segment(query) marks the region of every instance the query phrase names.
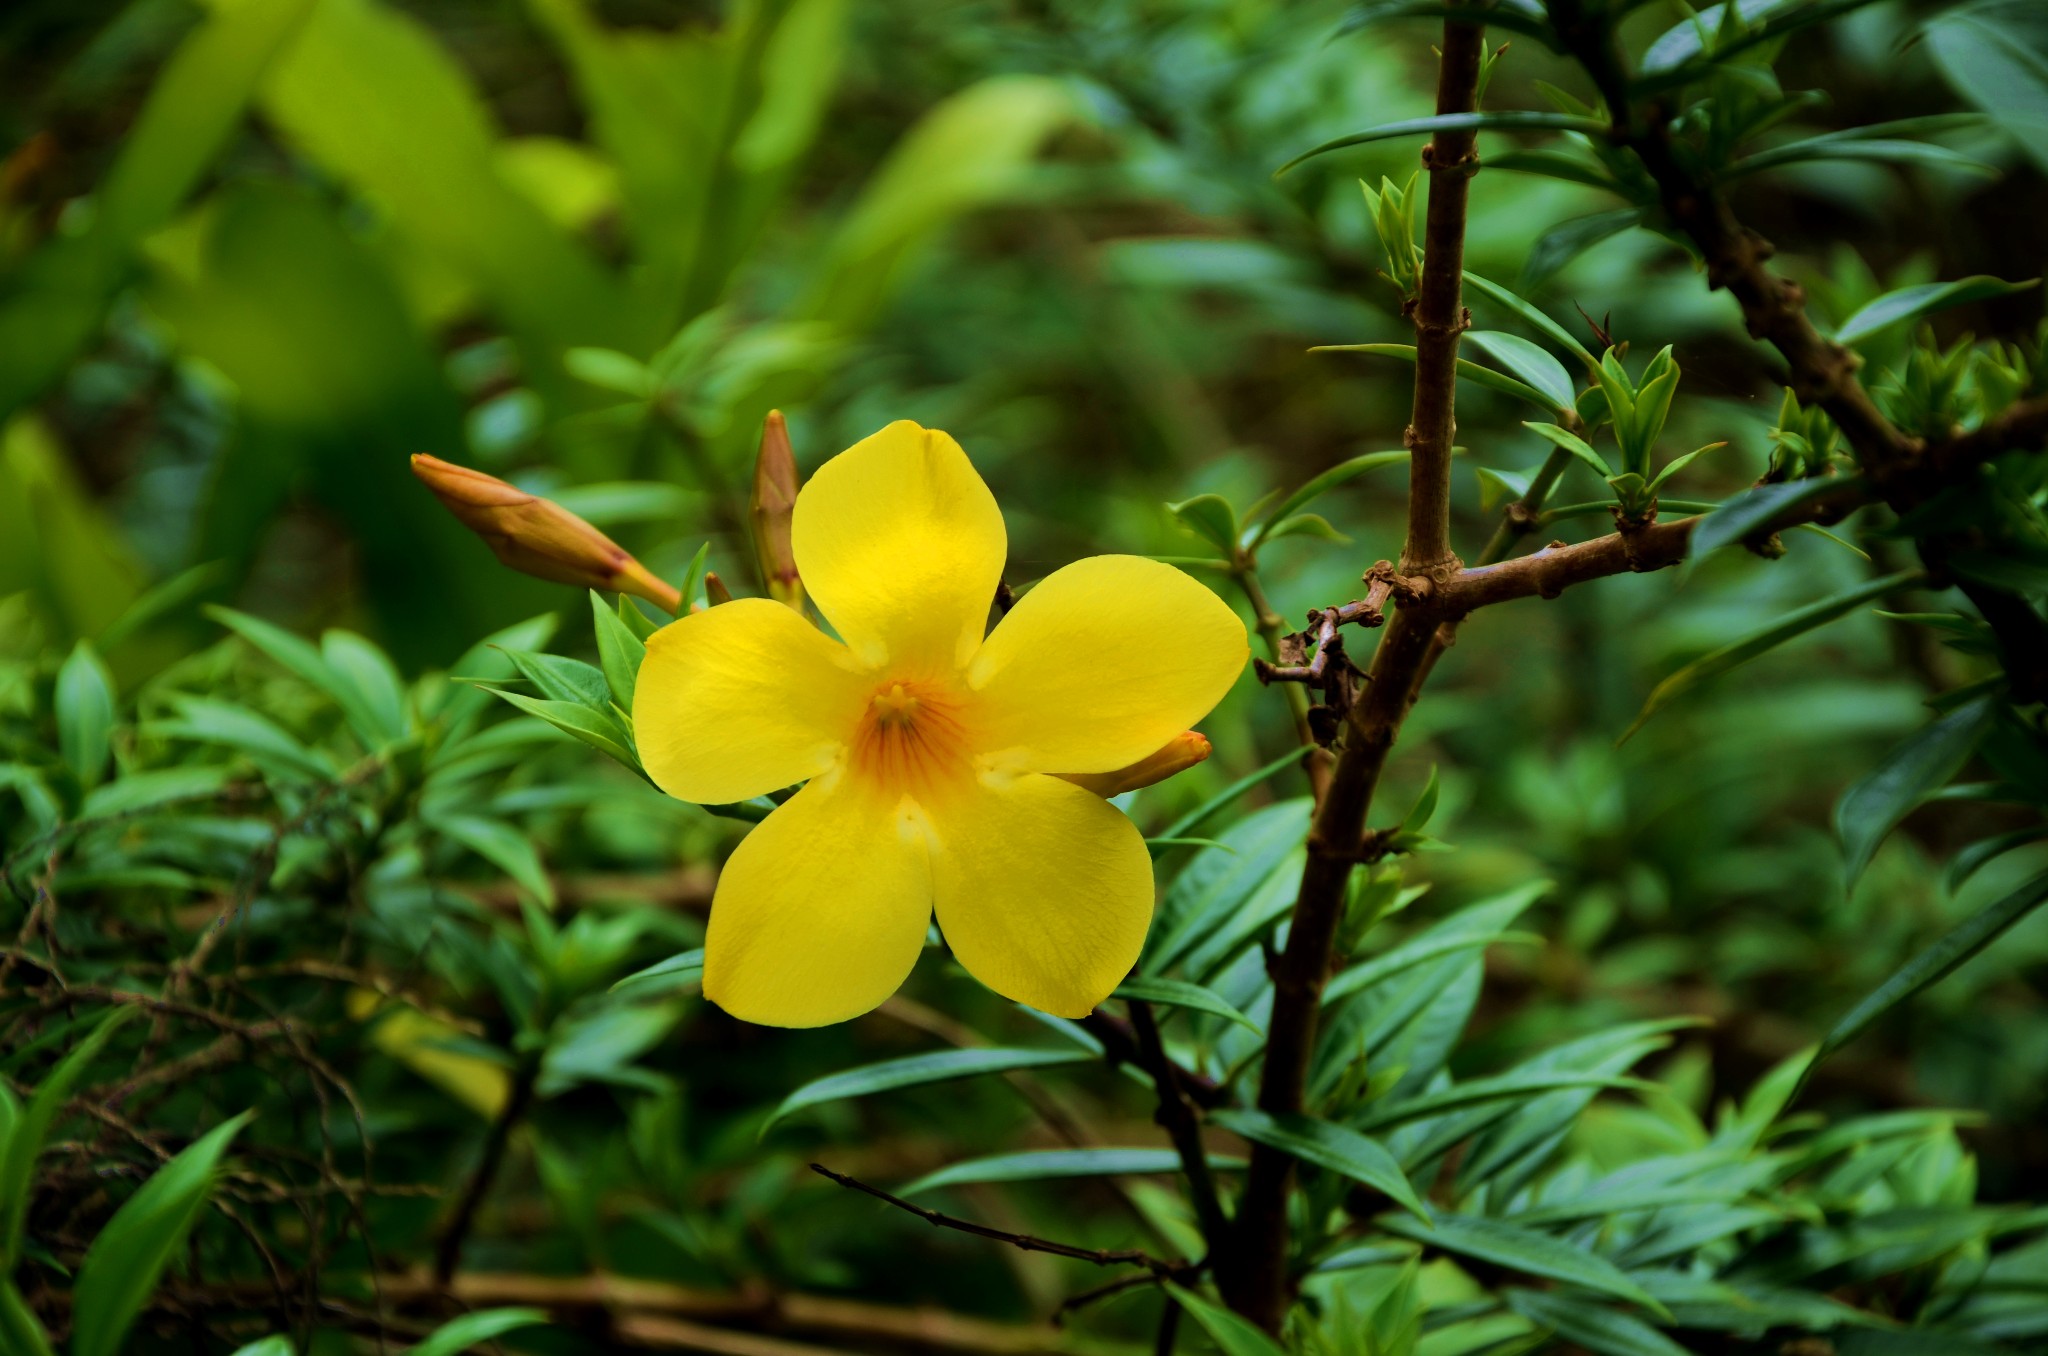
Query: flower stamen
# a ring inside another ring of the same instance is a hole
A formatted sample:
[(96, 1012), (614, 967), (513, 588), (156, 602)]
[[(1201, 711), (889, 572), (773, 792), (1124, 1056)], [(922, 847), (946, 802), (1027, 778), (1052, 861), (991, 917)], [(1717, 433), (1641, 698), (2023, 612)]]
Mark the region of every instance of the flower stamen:
[(958, 698), (936, 685), (912, 680), (891, 680), (876, 688), (852, 744), (851, 771), (864, 782), (887, 795), (926, 798), (943, 785), (967, 778), (972, 768)]

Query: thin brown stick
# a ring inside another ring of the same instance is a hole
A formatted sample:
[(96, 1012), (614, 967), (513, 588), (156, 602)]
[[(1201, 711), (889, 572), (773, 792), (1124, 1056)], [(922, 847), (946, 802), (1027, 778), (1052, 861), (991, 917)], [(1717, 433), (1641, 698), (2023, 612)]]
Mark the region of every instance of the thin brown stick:
[[(1365, 692), (1347, 713), (1346, 730), (1327, 792), (1318, 804), (1286, 947), (1270, 964), (1275, 993), (1257, 1105), (1272, 1115), (1301, 1112), (1316, 1037), (1322, 988), (1328, 976), (1347, 881), (1365, 846), (1366, 819), (1373, 794), (1437, 632), (1437, 616), (1423, 598), (1396, 611), (1374, 655)], [(1402, 557), (1404, 573), (1432, 575), (1457, 568), (1449, 540), (1449, 492), (1458, 338), (1466, 322), (1461, 297), (1464, 224), (1470, 177), (1476, 166), (1471, 133), (1439, 134), (1423, 157), (1431, 172), (1422, 276), (1414, 311), (1418, 356), (1409, 440), (1411, 456), (1408, 534)], [(1268, 1332), (1278, 1333), (1289, 1299), (1287, 1199), (1293, 1176), (1293, 1158), (1267, 1146), (1255, 1144), (1237, 1214), (1219, 1262), (1218, 1279), (1228, 1304)], [(1484, 44), (1480, 27), (1447, 21), (1444, 26), (1436, 111), (1456, 114), (1473, 109)]]
[[(1474, 130), (1439, 131), (1421, 154), (1430, 179), (1424, 235), (1424, 266), (1412, 308), (1417, 353), (1412, 414), (1405, 441), (1412, 450), (1407, 535), (1402, 564), (1409, 573), (1432, 573), (1456, 562), (1449, 538), (1451, 465), (1455, 426), (1453, 393), (1460, 337), (1470, 320), (1462, 302), (1462, 271), (1469, 182), (1478, 167)], [(1437, 114), (1466, 113), (1475, 108), (1478, 76), (1485, 49), (1482, 27), (1448, 22), (1444, 25), (1436, 104)]]
[(1022, 1251), (1044, 1253), (1105, 1266), (1120, 1265), (1139, 1265), (1159, 1277), (1180, 1277), (1189, 1274), (1190, 1268), (1183, 1263), (1164, 1260), (1137, 1249), (1090, 1249), (995, 1228), (916, 1205), (853, 1177), (836, 1172), (819, 1163), (811, 1163), (812, 1170), (842, 1186), (871, 1196), (915, 1216), (936, 1227), (948, 1228), (1006, 1244)]
[(1198, 1109), (1182, 1089), (1179, 1070), (1167, 1054), (1151, 1004), (1133, 998), (1127, 1002), (1138, 1043), (1140, 1065), (1153, 1080), (1157, 1104), (1155, 1119), (1171, 1138), (1190, 1186), (1190, 1195), (1203, 1236), (1213, 1245), (1225, 1236), (1227, 1224), (1203, 1143)]

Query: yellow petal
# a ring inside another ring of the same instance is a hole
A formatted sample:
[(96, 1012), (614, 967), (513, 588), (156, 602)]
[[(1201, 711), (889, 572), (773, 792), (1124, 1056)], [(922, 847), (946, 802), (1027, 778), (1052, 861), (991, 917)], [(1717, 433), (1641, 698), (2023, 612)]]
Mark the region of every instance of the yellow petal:
[(637, 748), (649, 776), (668, 794), (698, 803), (725, 803), (763, 794), (814, 776), (831, 766), (856, 728), (872, 683), (860, 675), (850, 653), (788, 608), (764, 599), (738, 600), (682, 618), (652, 635), (637, 679), (633, 711)]
[(1208, 714), (1242, 671), (1249, 650), (1243, 623), (1216, 595), (1177, 568), (1135, 556), (1102, 556), (1082, 560), (1058, 570), (1028, 591), (983, 644), (968, 669), (969, 685), (982, 693), (977, 713), (979, 747), (993, 767), (1049, 773), (1102, 773), (1120, 769), (1152, 754)]
[(826, 462), (798, 494), (792, 525), (792, 548), (804, 586), (835, 629), (866, 662), (944, 670), (961, 666), (981, 639), (1007, 551), (1006, 531), (995, 500), (956, 442), (944, 433), (899, 420)]
[(904, 810), (835, 776), (814, 780), (754, 829), (728, 860), (719, 878), (707, 930), (704, 996), (739, 1019), (765, 1025), (808, 1028), (843, 1021), (869, 1011), (891, 995), (908, 975), (923, 945), (931, 912), (931, 879), (926, 840)]
[(932, 871), (938, 922), (955, 955), (983, 984), (1005, 996), (1062, 1017), (1085, 1016), (1123, 980), (1139, 957), (1154, 905), (1151, 861), (1139, 831), (1118, 810), (1086, 790), (1051, 776), (1027, 775), (999, 784), (991, 782), (932, 806)]

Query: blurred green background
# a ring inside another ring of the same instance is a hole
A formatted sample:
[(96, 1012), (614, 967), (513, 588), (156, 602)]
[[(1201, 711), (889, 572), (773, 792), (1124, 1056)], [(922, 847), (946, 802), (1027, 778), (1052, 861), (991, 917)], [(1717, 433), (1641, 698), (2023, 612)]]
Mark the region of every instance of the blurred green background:
[[(1357, 182), (1413, 172), (1416, 145), (1392, 140), (1272, 172), (1318, 141), (1430, 108), (1432, 29), (1411, 23), (1341, 34), (1345, 5), (1254, 0), (772, 0), (730, 5), (653, 0), (15, 0), (0, 23), (0, 702), (28, 714), (76, 639), (97, 640), (126, 702), (203, 693), (260, 707), (304, 734), (322, 718), (197, 607), (219, 602), (303, 634), (343, 626), (382, 645), (407, 677), (446, 671), (485, 633), (555, 610), (568, 651), (589, 652), (583, 599), (502, 569), (409, 475), (414, 451), (477, 466), (570, 505), (672, 579), (706, 540), (714, 569), (751, 590), (745, 495), (763, 415), (781, 407), (806, 470), (889, 420), (910, 417), (958, 436), (1005, 506), (1014, 584), (1102, 550), (1193, 554), (1162, 503), (1216, 490), (1243, 504), (1359, 453), (1401, 445), (1410, 369), (1309, 347), (1405, 337)], [(1928, 938), (2042, 864), (2023, 850), (1956, 884), (1943, 875), (1955, 847), (1998, 828), (1996, 807), (1937, 803), (1916, 814), (1849, 894), (1828, 820), (1839, 791), (1924, 718), (1923, 700), (1973, 672), (1937, 640), (1859, 614), (1685, 700), (1618, 749), (1615, 741), (1658, 678), (1745, 627), (1862, 578), (1867, 566), (1835, 542), (1799, 534), (1779, 563), (1740, 553), (1505, 608), (1468, 627), (1403, 739), (1383, 804), (1405, 807), (1437, 767), (1445, 796), (1434, 832), (1458, 846), (1414, 868), (1448, 902), (1547, 877), (1559, 886), (1525, 921), (1547, 944), (1496, 951), (1461, 1069), (1634, 1018), (1705, 1014), (1657, 1069), (1686, 1102), (1705, 1109), (1805, 1045)], [(479, 1235), (481, 1265), (545, 1269), (636, 1257), (702, 1284), (768, 1277), (1017, 1318), (1060, 1294), (1041, 1264), (876, 1215), (800, 1172), (823, 1143), (861, 1144), (834, 1161), (899, 1178), (1031, 1132), (1000, 1087), (859, 1108), (753, 1139), (761, 1110), (804, 1079), (923, 1039), (886, 1016), (803, 1037), (740, 1027), (693, 999), (602, 1056), (633, 1075), (567, 1082), (513, 1149)], [(1474, 182), (1468, 267), (1512, 284), (1592, 342), (1583, 314), (1646, 352), (1672, 342), (1686, 373), (1677, 440), (1731, 444), (1690, 471), (1680, 493), (1716, 499), (1762, 473), (1780, 398), (1730, 303), (1664, 238), (1628, 228), (1569, 254), (1573, 223), (1614, 205), (1592, 188), (1491, 171)], [(1735, 200), (1835, 321), (1884, 284), (2040, 269), (2048, 180), (2014, 143), (1983, 127), (1947, 139), (1997, 169), (1808, 163), (1739, 181)], [(1988, 1113), (1963, 1131), (1990, 1201), (2048, 1182), (2048, 919), (2036, 918), (1824, 1069), (1814, 1104), (1839, 1111), (1958, 1105)], [(595, 949), (605, 982), (699, 936), (707, 868), (737, 833), (559, 744), (477, 783), (614, 939)], [(1825, 91), (1798, 120), (1814, 131), (1966, 106), (1911, 34), (1925, 7), (1876, 3), (1786, 49), (1784, 85)], [(1288, 617), (1356, 595), (1360, 570), (1399, 551), (1400, 471), (1357, 479), (1321, 507), (1348, 540), (1290, 537), (1265, 552), (1268, 591)], [(466, 1159), (480, 1125), (401, 1059), (359, 1070), (393, 1181)], [(1206, 725), (1218, 752), (1206, 767), (1138, 797), (1150, 828), (1289, 747), (1286, 707), (1248, 679)], [(512, 850), (454, 833), (319, 907), (386, 889), (379, 927), (456, 886), (503, 904)], [(1474, 388), (1458, 420), (1472, 465), (1526, 472), (1546, 451), (1506, 398)], [(928, 962), (908, 997), (1014, 1036), (1031, 1021)], [(1538, 82), (1583, 83), (1533, 42), (1511, 43), (1488, 102), (1534, 108)], [(1945, 312), (1941, 333), (2022, 334), (2039, 323), (2037, 291)], [(1104, 1073), (1076, 1094), (1109, 1138), (1151, 1135), (1145, 1105)], [(1474, 555), (1496, 516), (1460, 471), (1457, 543)], [(1301, 794), (1289, 771), (1251, 803)]]

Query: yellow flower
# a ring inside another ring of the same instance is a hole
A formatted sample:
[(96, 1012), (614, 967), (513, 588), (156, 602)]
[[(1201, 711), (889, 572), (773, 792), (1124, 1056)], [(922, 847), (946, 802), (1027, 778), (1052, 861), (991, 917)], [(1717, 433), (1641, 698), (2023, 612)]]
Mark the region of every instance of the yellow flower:
[(1045, 577), (983, 638), (1008, 546), (995, 499), (951, 437), (903, 420), (824, 464), (794, 504), (792, 550), (808, 593), (842, 639), (834, 640), (776, 601), (740, 600), (680, 619), (650, 639), (633, 703), (637, 743), (648, 774), (672, 796), (702, 803), (732, 802), (807, 781), (743, 840), (719, 878), (706, 941), (705, 996), (744, 1021), (795, 1027), (840, 1022), (870, 1010), (899, 988), (919, 955), (933, 914), (958, 960), (997, 993), (1061, 1016), (1084, 1016), (1122, 980), (1138, 957), (1154, 906), (1151, 862), (1140, 833), (1114, 806), (1058, 774), (1113, 773), (1158, 753), (1210, 710), (1235, 681), (1249, 653), (1243, 623), (1213, 593), (1173, 567), (1130, 555), (1087, 558)]

